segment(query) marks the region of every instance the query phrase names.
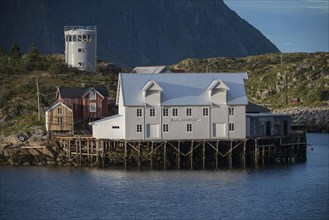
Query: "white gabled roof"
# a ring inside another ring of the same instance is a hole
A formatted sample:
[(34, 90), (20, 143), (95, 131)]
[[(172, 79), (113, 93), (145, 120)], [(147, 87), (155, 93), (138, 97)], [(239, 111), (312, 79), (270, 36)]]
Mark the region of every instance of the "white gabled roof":
[(156, 83), (163, 90), (161, 100), (161, 105), (164, 106), (209, 105), (210, 103), (208, 92), (209, 86), (216, 80), (223, 83), (229, 89), (227, 92), (227, 105), (247, 105), (248, 102), (245, 90), (244, 80), (248, 79), (247, 73), (197, 73), (175, 74), (170, 73), (156, 74), (143, 74), (121, 73), (119, 78), (122, 89), (123, 101), (124, 106), (144, 106), (144, 100), (142, 88), (150, 81)]

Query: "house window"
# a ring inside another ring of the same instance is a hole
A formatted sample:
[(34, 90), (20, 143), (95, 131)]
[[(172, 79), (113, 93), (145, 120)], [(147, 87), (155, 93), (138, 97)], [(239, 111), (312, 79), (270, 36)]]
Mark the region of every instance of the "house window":
[(164, 108), (163, 111), (163, 116), (168, 116), (169, 114), (169, 112), (167, 108)]
[(142, 131), (142, 125), (141, 124), (137, 124), (137, 133), (141, 133)]
[(150, 109), (150, 117), (155, 117), (155, 109)]
[(169, 125), (167, 124), (163, 124), (163, 132), (168, 132), (169, 130)]
[(96, 103), (89, 103), (89, 112), (96, 112)]
[(175, 108), (173, 109), (172, 110), (172, 115), (174, 116), (178, 116), (178, 110), (179, 109)]
[(63, 123), (63, 118), (59, 117), (58, 116), (57, 121), (58, 125), (62, 125)]
[(203, 116), (208, 116), (209, 114), (209, 109), (207, 108), (203, 108)]
[(84, 48), (78, 48), (78, 52), (80, 53), (84, 53)]
[(58, 115), (62, 115), (62, 108), (60, 106), (58, 109), (57, 107)]
[(186, 111), (186, 116), (192, 116), (192, 109), (191, 108), (187, 108)]
[(235, 108), (233, 107), (229, 107), (228, 111), (229, 115), (230, 116), (234, 116), (235, 114)]
[(112, 129), (119, 129), (121, 127), (117, 126), (112, 126)]
[(89, 100), (96, 100), (96, 92), (95, 91), (91, 91), (89, 94)]
[(192, 132), (192, 124), (187, 124), (187, 132)]
[(229, 123), (229, 131), (235, 131), (235, 123)]
[(137, 109), (137, 117), (142, 117), (142, 109)]

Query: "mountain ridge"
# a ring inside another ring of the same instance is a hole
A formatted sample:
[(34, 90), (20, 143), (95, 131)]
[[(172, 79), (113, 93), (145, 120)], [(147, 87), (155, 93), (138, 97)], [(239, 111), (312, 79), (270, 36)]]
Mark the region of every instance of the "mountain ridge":
[(102, 59), (123, 66), (152, 65), (165, 65), (175, 63), (188, 57), (202, 58), (222, 56), (229, 57), (240, 57), (268, 53), (279, 52), (278, 48), (272, 43), (258, 30), (243, 19), (235, 12), (228, 8), (223, 0), (205, 1), (188, 0), (184, 1), (153, 1), (149, 0), (141, 1), (93, 1), (89, 0), (79, 1), (53, 1), (47, 0), (23, 1), (16, 0), (3, 2), (0, 7), (0, 27), (0, 44), (8, 51), (14, 42), (21, 46), (22, 51), (27, 51), (32, 42), (36, 43), (40, 51), (44, 54), (64, 53), (64, 26), (77, 25), (97, 25), (98, 45), (98, 56)]

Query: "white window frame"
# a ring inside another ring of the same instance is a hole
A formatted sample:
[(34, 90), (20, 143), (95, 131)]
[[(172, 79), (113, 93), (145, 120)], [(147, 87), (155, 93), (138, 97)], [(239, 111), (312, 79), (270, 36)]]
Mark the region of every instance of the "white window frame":
[(137, 133), (142, 133), (142, 125), (141, 124), (137, 124), (136, 129)]
[(188, 117), (192, 116), (192, 108), (186, 108), (186, 116), (190, 116)]
[(178, 108), (173, 108), (172, 111), (172, 116), (177, 117), (178, 115)]
[(78, 64), (79, 67), (84, 67), (84, 62), (79, 61)]
[(235, 132), (235, 123), (229, 123), (229, 132)]
[(89, 103), (89, 112), (96, 112), (96, 103)]
[(235, 116), (235, 107), (229, 107), (228, 112), (229, 116)]
[(142, 109), (138, 108), (136, 111), (136, 116), (138, 117), (142, 117)]
[(162, 110), (163, 114), (164, 118), (165, 117), (169, 116), (169, 109), (167, 108), (163, 108), (163, 112)]
[(78, 48), (78, 53), (84, 53), (84, 51), (85, 53), (84, 48)]
[(155, 117), (155, 109), (154, 108), (150, 108), (150, 117)]
[(192, 132), (192, 124), (187, 124), (186, 128), (187, 130), (185, 131), (189, 132)]
[(57, 124), (59, 125), (63, 125), (63, 118), (62, 117), (58, 117), (57, 120)]
[(58, 107), (57, 109), (57, 113), (58, 115), (62, 115), (63, 114), (63, 110), (62, 107)]
[(96, 91), (92, 90), (91, 92), (90, 90), (89, 96), (89, 100), (96, 100)]
[(209, 108), (203, 108), (203, 116), (209, 116)]
[(164, 133), (168, 133), (169, 131), (169, 125), (167, 124), (163, 124), (163, 131)]

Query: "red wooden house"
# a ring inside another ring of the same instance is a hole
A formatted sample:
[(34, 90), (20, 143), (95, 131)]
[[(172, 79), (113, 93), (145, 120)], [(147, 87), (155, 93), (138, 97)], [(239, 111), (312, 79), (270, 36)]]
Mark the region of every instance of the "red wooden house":
[(58, 87), (56, 95), (57, 100), (63, 103), (73, 110), (73, 114), (75, 119), (81, 119), (87, 121), (92, 121), (108, 116), (108, 99), (109, 95), (107, 87), (91, 87), (87, 88), (71, 87)]

